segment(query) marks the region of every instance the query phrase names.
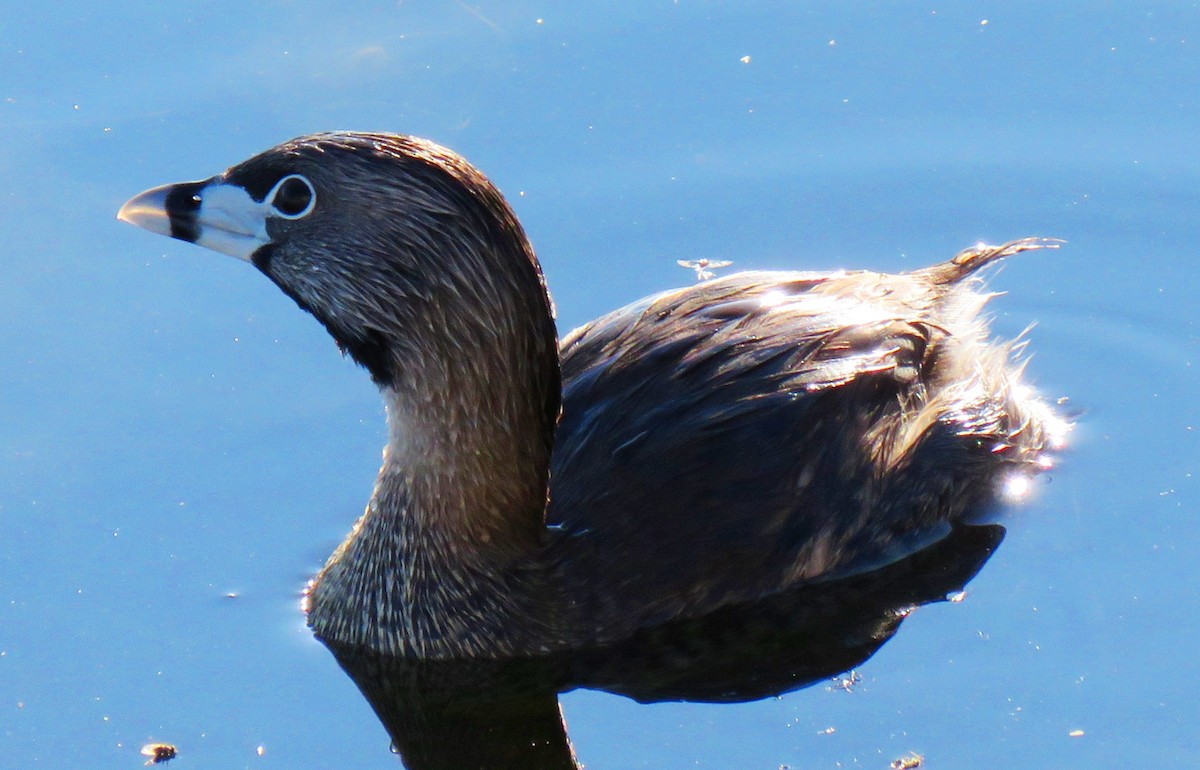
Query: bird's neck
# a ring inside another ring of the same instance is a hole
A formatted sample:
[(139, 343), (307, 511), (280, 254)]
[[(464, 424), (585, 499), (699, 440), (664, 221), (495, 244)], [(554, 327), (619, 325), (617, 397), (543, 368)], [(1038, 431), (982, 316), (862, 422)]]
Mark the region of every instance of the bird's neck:
[(537, 407), (507, 383), (495, 381), (481, 369), (477, 371), (452, 370), (436, 372), (436, 381), (396, 390), (384, 389), (388, 418), (389, 440), (373, 496), (381, 518), (395, 512), (404, 526), (417, 527), (429, 541), (453, 543), (453, 556), (463, 561), (481, 559), (492, 565), (523, 558), (540, 546), (543, 533), (551, 444), (546, 440)]
[(382, 388), (388, 412), (389, 441), (375, 489), (365, 514), (319, 575), (310, 592), (310, 623), (319, 636), (334, 642), (368, 647), (378, 652), (425, 658), (514, 656), (538, 651), (553, 640), (552, 599), (540, 565), (553, 426), (544, 394), (547, 375), (557, 387), (557, 358), (552, 376), (531, 368), (545, 364), (524, 350), (526, 341), (496, 339), (443, 355), (435, 344), (418, 345), (397, 368), (394, 384)]

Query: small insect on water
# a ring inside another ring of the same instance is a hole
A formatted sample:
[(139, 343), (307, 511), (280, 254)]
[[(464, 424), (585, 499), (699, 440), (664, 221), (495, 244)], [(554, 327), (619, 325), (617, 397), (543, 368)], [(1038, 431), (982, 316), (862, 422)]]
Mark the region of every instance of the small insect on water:
[(701, 281), (712, 279), (716, 276), (714, 270), (730, 266), (734, 263), (730, 260), (712, 260), (705, 258), (694, 260), (677, 260), (677, 264), (683, 267), (696, 270), (696, 280)]
[(162, 743), (151, 743), (143, 746), (140, 751), (142, 755), (149, 758), (145, 763), (147, 766), (166, 762), (177, 757), (177, 750), (174, 745)]
[(913, 770), (922, 766), (924, 760), (924, 756), (915, 752), (911, 752), (906, 756), (892, 761), (890, 766), (892, 770)]

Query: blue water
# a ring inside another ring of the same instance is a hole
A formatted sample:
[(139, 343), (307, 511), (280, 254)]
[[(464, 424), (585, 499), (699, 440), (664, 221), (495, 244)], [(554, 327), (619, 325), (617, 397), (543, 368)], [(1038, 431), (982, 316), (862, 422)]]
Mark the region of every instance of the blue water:
[(551, 3), (314, 3), (0, 5), (0, 380), (0, 768), (137, 767), (146, 741), (178, 744), (181, 767), (398, 767), (382, 727), (329, 654), (304, 631), (297, 593), (363, 508), (384, 442), (383, 411), (365, 373), (341, 359), (321, 328), (246, 264), (117, 224), (113, 214), (126, 197), (154, 184), (205, 177), (295, 134), (346, 127), (427, 135), (467, 155), (508, 193), (540, 254), (565, 330), (645, 294), (693, 280), (675, 259), (734, 259), (736, 268), (916, 268), (977, 242), (1037, 234), (1067, 239), (1063, 250), (1022, 255), (991, 276), (996, 334), (1013, 337), (1032, 323), (1030, 379), (1082, 415), (1065, 458), (1005, 520), (1009, 537), (958, 603), (922, 607), (860, 672), (864, 682), (851, 693), (816, 687), (744, 706), (639, 703), (586, 690), (563, 697), (571, 738), (589, 768), (880, 767), (913, 750), (932, 767), (1182, 767), (1194, 762), (1200, 687), (1197, 665), (1200, 438), (1196, 245), (1200, 207), (1200, 10), (1189, 4), (945, 3), (703, 4), (685, 0), (612, 6)]

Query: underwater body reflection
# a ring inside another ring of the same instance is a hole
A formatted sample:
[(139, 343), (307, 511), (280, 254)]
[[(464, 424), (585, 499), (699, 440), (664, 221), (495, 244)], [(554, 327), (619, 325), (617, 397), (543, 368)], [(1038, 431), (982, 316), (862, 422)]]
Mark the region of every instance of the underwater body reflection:
[(570, 742), (558, 702), (558, 694), (579, 687), (604, 690), (646, 702), (671, 701), (735, 703), (775, 696), (825, 681), (866, 661), (897, 632), (906, 616), (919, 605), (942, 601), (960, 590), (985, 564), (1004, 538), (1003, 526), (958, 524), (944, 538), (886, 566), (833, 580), (807, 584), (781, 593), (642, 631), (622, 643), (534, 658), (503, 660), (425, 661), (372, 654), (360, 648), (327, 645), (370, 703), (391, 737), (393, 747), (409, 770), (524, 768), (532, 770), (571, 770), (582, 766)]

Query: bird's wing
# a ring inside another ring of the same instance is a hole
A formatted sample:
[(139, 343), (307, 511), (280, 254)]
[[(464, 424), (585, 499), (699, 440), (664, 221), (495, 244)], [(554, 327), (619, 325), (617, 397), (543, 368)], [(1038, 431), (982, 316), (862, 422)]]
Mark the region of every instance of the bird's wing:
[[(566, 336), (562, 346), (564, 408), (553, 455), (548, 523), (557, 534), (555, 550), (570, 582), (596, 581), (605, 588), (582, 613), (608, 622), (623, 609), (644, 606), (646, 615), (630, 622), (644, 624), (844, 569), (846, 558), (877, 558), (893, 537), (876, 531), (863, 546), (870, 501), (880, 495), (881, 470), (895, 460), (882, 455), (904, 445), (895, 434), (908, 428), (899, 417), (909, 401), (920, 398), (933, 340), (943, 332), (922, 318), (931, 301), (927, 284), (908, 277), (866, 274), (745, 273), (656, 296), (614, 312)], [(572, 586), (572, 597), (587, 596), (586, 588)]]

